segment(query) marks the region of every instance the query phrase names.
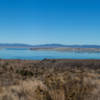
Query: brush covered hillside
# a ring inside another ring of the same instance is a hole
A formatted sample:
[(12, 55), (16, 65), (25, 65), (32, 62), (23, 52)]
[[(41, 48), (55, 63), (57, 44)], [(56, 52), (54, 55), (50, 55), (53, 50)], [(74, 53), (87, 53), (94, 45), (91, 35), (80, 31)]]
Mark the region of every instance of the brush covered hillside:
[(100, 100), (100, 60), (53, 60), (45, 59), (41, 61), (15, 60), (0, 60), (0, 100)]

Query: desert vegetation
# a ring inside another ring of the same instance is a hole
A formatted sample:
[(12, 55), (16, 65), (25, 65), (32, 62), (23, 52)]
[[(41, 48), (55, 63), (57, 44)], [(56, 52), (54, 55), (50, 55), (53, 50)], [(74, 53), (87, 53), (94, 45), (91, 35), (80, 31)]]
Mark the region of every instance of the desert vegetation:
[(53, 60), (45, 59), (40, 61), (24, 60), (2, 60), (1, 58), (0, 63), (0, 100), (100, 100), (100, 60), (74, 60), (62, 59), (57, 60), (51, 59)]

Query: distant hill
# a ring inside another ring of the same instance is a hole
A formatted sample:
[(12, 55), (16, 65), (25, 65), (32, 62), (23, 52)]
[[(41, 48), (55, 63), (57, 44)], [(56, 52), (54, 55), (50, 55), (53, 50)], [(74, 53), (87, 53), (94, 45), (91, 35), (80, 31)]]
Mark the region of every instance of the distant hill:
[(45, 48), (49, 48), (62, 47), (66, 47), (79, 48), (100, 48), (100, 45), (69, 45), (57, 44), (44, 44), (42, 45), (35, 45), (32, 47), (37, 47), (42, 48), (40, 47)]
[(24, 44), (16, 43), (12, 44), (6, 43), (0, 43), (0, 47), (24, 47), (31, 48), (29, 47), (38, 48), (49, 48), (62, 47), (66, 47), (79, 48), (100, 48), (100, 45), (70, 45), (56, 44), (49, 44), (35, 45)]
[(12, 44), (4, 43), (0, 43), (0, 47), (32, 47), (32, 45), (24, 44), (20, 44), (16, 43)]

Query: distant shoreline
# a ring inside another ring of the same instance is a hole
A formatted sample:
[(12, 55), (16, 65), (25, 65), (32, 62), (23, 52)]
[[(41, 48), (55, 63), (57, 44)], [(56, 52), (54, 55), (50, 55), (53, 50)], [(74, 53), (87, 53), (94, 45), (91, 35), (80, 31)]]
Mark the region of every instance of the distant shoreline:
[(38, 50), (36, 51), (40, 50), (44, 50), (55, 51), (68, 52), (91, 52), (89, 53), (93, 52), (97, 53), (98, 51), (100, 54), (100, 48), (77, 48), (73, 47), (75, 48), (69, 47), (60, 47), (56, 48), (30, 48), (30, 50)]
[(28, 44), (14, 43), (11, 44), (7, 43), (9, 44), (5, 43), (0, 43), (0, 49), (5, 48), (26, 48), (30, 50), (47, 50), (52, 51), (67, 52), (84, 52), (93, 53), (91, 52), (96, 53), (100, 53), (100, 45), (87, 45), (89, 44), (85, 45), (77, 45), (79, 44), (75, 45), (71, 45), (57, 44), (53, 43), (51, 44), (47, 44), (33, 45)]
[(40, 60), (34, 60), (22, 59), (1, 59), (0, 57), (0, 61), (31, 61), (35, 62), (46, 61), (53, 61), (51, 60), (58, 61), (76, 61), (76, 62), (80, 61), (84, 62), (85, 61), (94, 61), (92, 62), (96, 61), (100, 61), (100, 59), (64, 59), (66, 58), (62, 59), (47, 59), (47, 58)]
[(83, 52), (92, 53), (100, 53), (100, 48), (91, 48), (77, 47), (27, 47), (13, 46), (3, 46), (5, 47), (0, 47), (0, 51), (1, 50), (5, 48), (12, 48), (21, 49), (25, 48), (29, 50), (36, 51), (45, 51), (43, 50), (49, 51), (53, 51), (66, 52), (76, 52), (85, 53)]

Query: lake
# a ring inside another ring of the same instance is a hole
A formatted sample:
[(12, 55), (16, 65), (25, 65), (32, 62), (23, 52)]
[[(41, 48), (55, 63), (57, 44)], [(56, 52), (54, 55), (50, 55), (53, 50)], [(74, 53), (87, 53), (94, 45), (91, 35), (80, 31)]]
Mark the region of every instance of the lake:
[(65, 52), (51, 51), (33, 51), (26, 48), (21, 49), (15, 48), (4, 48), (6, 49), (1, 49), (0, 52), (0, 59), (18, 59), (33, 60), (41, 60), (45, 58), (52, 59), (100, 59), (100, 53), (85, 53), (71, 52)]

